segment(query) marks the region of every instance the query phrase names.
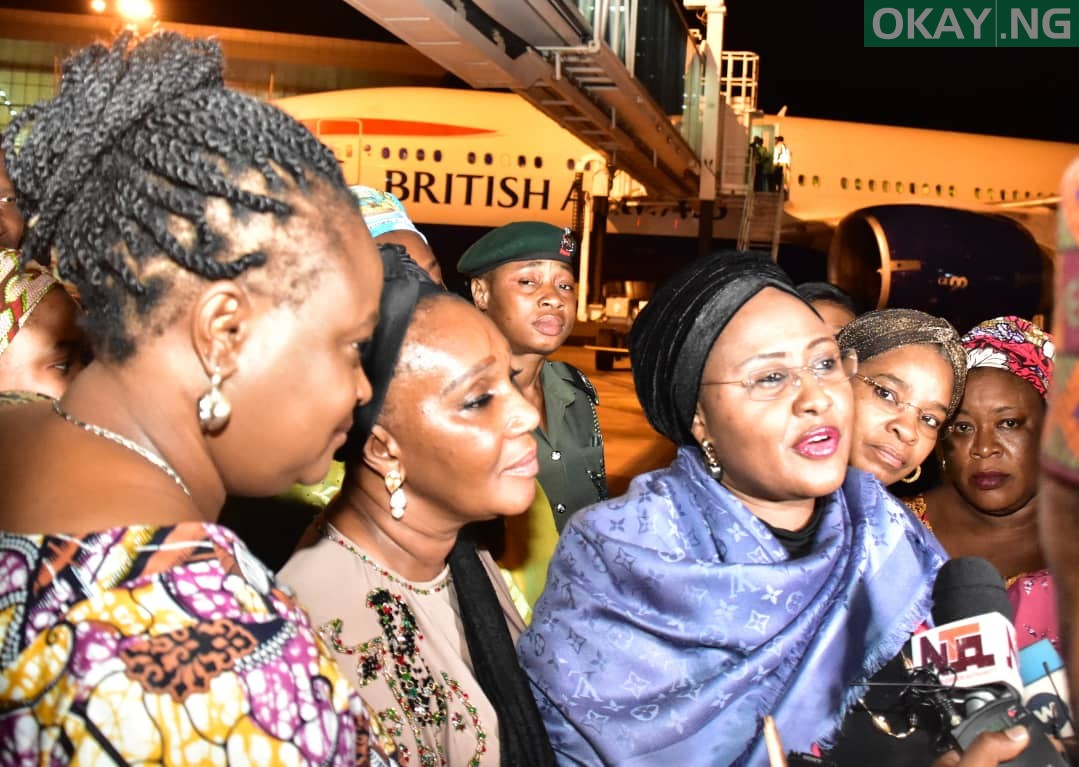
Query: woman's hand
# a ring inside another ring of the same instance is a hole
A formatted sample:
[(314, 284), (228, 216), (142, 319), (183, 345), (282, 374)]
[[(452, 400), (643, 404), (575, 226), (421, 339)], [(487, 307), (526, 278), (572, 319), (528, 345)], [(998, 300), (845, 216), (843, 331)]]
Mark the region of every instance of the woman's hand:
[(1025, 749), (1029, 742), (1029, 734), (1024, 726), (1016, 726), (1000, 732), (987, 731), (980, 734), (961, 756), (957, 751), (950, 751), (942, 755), (934, 762), (932, 767), (994, 767), (1015, 757)]

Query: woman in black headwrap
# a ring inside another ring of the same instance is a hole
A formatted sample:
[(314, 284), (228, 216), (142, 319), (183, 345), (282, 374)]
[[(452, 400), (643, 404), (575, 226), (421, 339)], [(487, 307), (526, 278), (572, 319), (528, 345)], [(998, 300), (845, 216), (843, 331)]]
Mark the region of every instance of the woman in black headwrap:
[(916, 310), (904, 309), (885, 309), (864, 314), (850, 321), (837, 336), (841, 348), (856, 350), (860, 367), (852, 382), (855, 399), (855, 417), (850, 460), (852, 466), (874, 474), (885, 486), (898, 482), (913, 483), (919, 479), (923, 462), (933, 450), (943, 427), (962, 401), (967, 368), (966, 356), (956, 331), (946, 320)]
[(461, 532), (469, 523), (525, 512), (533, 498), (538, 467), (533, 431), (539, 416), (514, 385), (508, 344), (491, 321), (471, 305), (432, 282), (398, 245), (381, 245), (385, 274), (378, 330), (365, 358), (373, 390), (370, 402), (356, 410), (354, 425), (340, 454), (347, 469), (341, 492), (326, 510), (320, 540), (294, 554), (279, 575), (297, 594), (341, 665), (392, 734), (404, 758), (413, 764), (553, 765), (553, 754), (512, 645), (524, 626), (494, 560)]
[(898, 652), (913, 630), (929, 615), (931, 585), (944, 556), (933, 537), (869, 476), (848, 470), (855, 355), (841, 353), (831, 330), (795, 291), (786, 275), (769, 260), (752, 254), (723, 253), (694, 263), (663, 286), (636, 320), (630, 341), (636, 391), (653, 427), (681, 446), (671, 466), (634, 479), (627, 494), (576, 514), (562, 534), (530, 626), (517, 646), (560, 762), (577, 764), (766, 764), (761, 720), (774, 715), (785, 746), (801, 752), (831, 741), (864, 682)]

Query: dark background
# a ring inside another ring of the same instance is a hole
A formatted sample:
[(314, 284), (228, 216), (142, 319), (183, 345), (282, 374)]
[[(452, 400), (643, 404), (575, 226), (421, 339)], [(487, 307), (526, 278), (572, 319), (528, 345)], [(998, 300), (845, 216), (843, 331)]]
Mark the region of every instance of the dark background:
[[(750, 50), (761, 54), (760, 105), (771, 113), (786, 105), (790, 115), (871, 122), (1073, 142), (1079, 141), (1076, 102), (1079, 91), (1079, 49), (866, 49), (862, 47), (862, 4), (855, 0), (728, 0), (725, 46), (730, 50)], [(169, 21), (387, 41), (395, 39), (342, 0), (155, 0), (159, 17)], [(0, 6), (52, 11), (87, 12), (90, 0), (0, 0)], [(1079, 30), (1079, 18), (1071, 21)]]

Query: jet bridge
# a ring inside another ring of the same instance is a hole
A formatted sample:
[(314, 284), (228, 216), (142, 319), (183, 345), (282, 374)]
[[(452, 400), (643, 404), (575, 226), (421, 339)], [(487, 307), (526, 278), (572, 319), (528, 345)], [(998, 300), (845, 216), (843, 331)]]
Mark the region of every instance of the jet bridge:
[(630, 174), (645, 186), (650, 197), (671, 200), (697, 199), (700, 192), (700, 159), (704, 60), (675, 0), (355, 0), (345, 1), (475, 88), (513, 90), (607, 157), (613, 166)]

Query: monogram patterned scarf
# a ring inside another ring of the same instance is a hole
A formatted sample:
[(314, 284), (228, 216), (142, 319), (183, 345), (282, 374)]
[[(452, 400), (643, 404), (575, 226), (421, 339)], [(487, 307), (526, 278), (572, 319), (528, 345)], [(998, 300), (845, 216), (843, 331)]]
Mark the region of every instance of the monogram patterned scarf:
[(946, 556), (932, 535), (870, 475), (851, 468), (842, 488), (826, 498), (812, 552), (794, 561), (765, 524), (708, 474), (696, 448), (683, 447), (670, 467), (635, 478), (627, 494), (575, 514), (562, 534), (529, 630), (520, 638), (517, 648), (560, 763), (636, 765), (674, 764), (767, 765), (761, 722), (767, 713), (775, 717), (785, 748), (806, 752), (815, 744), (829, 745), (866, 680), (897, 654), (912, 632), (929, 617), (934, 577)]

